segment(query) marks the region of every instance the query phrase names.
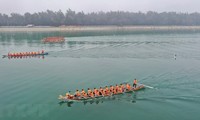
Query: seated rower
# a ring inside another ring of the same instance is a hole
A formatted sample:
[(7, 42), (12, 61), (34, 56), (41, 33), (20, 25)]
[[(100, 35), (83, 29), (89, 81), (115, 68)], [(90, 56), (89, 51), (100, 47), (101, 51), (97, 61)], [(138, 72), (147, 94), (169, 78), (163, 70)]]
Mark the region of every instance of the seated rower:
[(103, 89), (102, 87), (102, 95), (105, 96), (106, 96), (106, 92), (105, 88)]
[(113, 92), (113, 94), (117, 94), (117, 91), (114, 87)]
[(122, 84), (120, 84), (122, 89), (122, 92), (124, 92), (124, 85)]
[(91, 92), (90, 88), (88, 88), (88, 95), (90, 95), (92, 91)]
[(75, 96), (76, 97), (80, 97), (81, 95), (79, 91), (80, 90), (76, 90), (74, 97)]
[(103, 96), (108, 96), (106, 91), (104, 87), (103, 92)]
[(126, 86), (126, 91), (131, 91), (131, 87), (130, 84), (127, 83)]
[(116, 93), (118, 93), (119, 86), (116, 84), (115, 89)]
[(98, 89), (94, 88), (93, 91), (93, 93), (96, 93), (96, 90)]
[(82, 96), (86, 95), (85, 94), (84, 88), (83, 90), (82, 88), (81, 95)]
[(88, 94), (86, 93), (85, 92), (83, 97), (86, 98), (88, 97)]
[(66, 93), (67, 100), (68, 99), (73, 99), (74, 97), (74, 96), (70, 94), (70, 91)]
[(89, 96), (93, 98), (94, 97), (95, 97), (93, 92), (90, 92)]
[(119, 86), (118, 91), (118, 93), (123, 93), (122, 90), (121, 86)]
[(88, 96), (88, 94), (83, 90), (85, 89), (82, 89), (81, 94), (81, 95), (83, 98), (87, 98)]
[(106, 86), (104, 90), (105, 91), (105, 95), (109, 96), (110, 94), (110, 92), (107, 86)]
[(111, 84), (110, 87), (110, 91), (113, 95), (114, 88)]
[(99, 95), (103, 96), (104, 94), (104, 92), (101, 86), (99, 89)]
[(100, 93), (98, 89), (97, 88), (95, 95), (96, 96), (100, 96)]
[(94, 91), (93, 92), (95, 96), (99, 96), (98, 89), (94, 88)]

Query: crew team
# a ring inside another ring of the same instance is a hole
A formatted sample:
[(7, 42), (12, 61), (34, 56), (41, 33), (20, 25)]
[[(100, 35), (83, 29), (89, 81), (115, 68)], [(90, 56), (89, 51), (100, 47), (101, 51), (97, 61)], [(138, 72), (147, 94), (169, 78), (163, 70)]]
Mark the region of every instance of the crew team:
[(66, 93), (67, 100), (68, 99), (84, 98), (92, 97), (90, 98), (101, 96), (109, 96), (114, 94), (118, 94), (122, 93), (126, 91), (130, 91), (135, 88), (136, 88), (137, 84), (137, 80), (135, 78), (133, 82), (133, 87), (131, 87), (131, 85), (127, 83), (127, 84), (124, 85), (124, 84), (117, 85), (117, 84), (114, 86), (111, 85), (110, 87), (107, 86), (103, 88), (102, 87), (98, 88), (100, 89), (94, 88), (92, 91), (89, 87), (86, 93), (84, 89), (80, 90), (82, 91), (76, 90), (76, 91), (73, 96), (71, 93), (70, 95), (70, 91)]
[(8, 56), (26, 56), (35, 55), (44, 54), (44, 50), (43, 49), (40, 53), (40, 51), (36, 52), (26, 52), (12, 53), (8, 53)]

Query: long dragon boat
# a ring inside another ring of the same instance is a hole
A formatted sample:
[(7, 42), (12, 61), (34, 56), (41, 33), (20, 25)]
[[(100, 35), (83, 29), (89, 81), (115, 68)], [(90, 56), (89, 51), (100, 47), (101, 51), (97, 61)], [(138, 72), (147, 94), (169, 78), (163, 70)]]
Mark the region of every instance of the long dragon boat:
[(132, 89), (128, 91), (128, 90), (123, 91), (125, 92), (114, 94), (112, 94), (105, 96), (102, 95), (93, 97), (75, 97), (72, 99), (70, 99), (66, 96), (59, 95), (58, 100), (59, 98), (60, 102), (77, 102), (90, 100), (104, 98), (105, 97), (109, 97), (122, 94), (129, 93), (137, 91), (144, 89), (145, 89), (145, 86), (141, 84), (139, 85), (135, 88), (132, 88)]
[(47, 38), (43, 38), (42, 41), (42, 42), (46, 42), (45, 43), (47, 42), (52, 43), (64, 42), (65, 40), (65, 38), (63, 37), (45, 37)]
[(12, 57), (17, 57), (30, 56), (41, 56), (48, 55), (48, 52), (42, 52), (38, 53), (36, 52), (34, 53), (30, 52), (26, 52), (24, 53), (8, 53), (7, 55), (3, 55), (2, 58), (4, 58), (9, 57), (7, 58)]

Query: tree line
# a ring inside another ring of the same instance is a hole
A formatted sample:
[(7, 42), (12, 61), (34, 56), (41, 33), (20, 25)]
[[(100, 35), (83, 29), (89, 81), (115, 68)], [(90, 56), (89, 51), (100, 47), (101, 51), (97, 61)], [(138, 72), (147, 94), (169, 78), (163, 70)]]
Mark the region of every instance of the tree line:
[(71, 25), (82, 25), (86, 26), (93, 25), (115, 25), (119, 26), (132, 25), (178, 25), (193, 26), (200, 25), (200, 13), (194, 12), (196, 13), (187, 13), (165, 12), (161, 12), (161, 13), (150, 11), (145, 13), (139, 12), (127, 12), (121, 11), (99, 12), (94, 12), (88, 13), (80, 12), (76, 12), (70, 9), (68, 9), (64, 14), (61, 10), (57, 11), (54, 11), (48, 10), (44, 12), (30, 13), (20, 14), (16, 13), (12, 13), (9, 15), (0, 13), (0, 26), (25, 26), (29, 24), (32, 24), (38, 26), (50, 26)]

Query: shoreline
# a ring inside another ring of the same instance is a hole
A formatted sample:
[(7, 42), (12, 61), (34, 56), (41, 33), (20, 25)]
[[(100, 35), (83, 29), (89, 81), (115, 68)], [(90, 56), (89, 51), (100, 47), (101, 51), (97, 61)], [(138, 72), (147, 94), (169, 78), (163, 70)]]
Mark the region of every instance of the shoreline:
[(59, 27), (45, 26), (36, 26), (32, 27), (20, 26), (1, 26), (0, 28), (0, 32), (73, 32), (90, 31), (125, 31), (123, 30), (128, 31), (155, 31), (159, 30), (164, 31), (182, 31), (186, 30), (193, 31), (200, 31), (200, 26), (63, 26)]

